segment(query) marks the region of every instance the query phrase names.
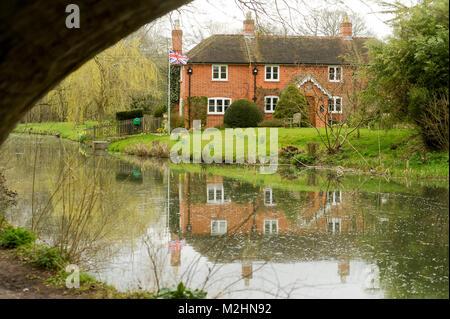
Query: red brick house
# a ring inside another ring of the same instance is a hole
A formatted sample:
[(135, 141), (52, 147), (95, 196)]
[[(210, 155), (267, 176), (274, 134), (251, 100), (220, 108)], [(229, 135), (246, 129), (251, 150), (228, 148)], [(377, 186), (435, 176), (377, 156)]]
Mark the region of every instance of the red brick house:
[[(276, 104), (283, 90), (291, 83), (295, 83), (308, 100), (310, 122), (317, 127), (325, 126), (323, 120), (338, 120), (345, 116), (347, 107), (351, 106), (348, 98), (353, 90), (354, 58), (365, 57), (367, 51), (364, 44), (367, 38), (352, 37), (352, 24), (345, 20), (341, 25), (341, 31), (339, 37), (285, 36), (261, 35), (255, 33), (254, 21), (247, 16), (242, 34), (229, 34), (213, 35), (200, 43), (187, 53), (189, 64), (181, 68), (180, 87), (180, 104), (173, 110), (188, 119), (189, 106), (187, 102), (189, 96), (206, 96), (208, 100), (206, 122), (206, 127), (212, 127), (222, 124), (225, 111), (230, 104), (238, 99), (246, 99), (255, 102), (263, 112), (266, 120), (272, 118)], [(173, 49), (182, 52), (182, 30), (172, 30)], [(189, 68), (192, 73), (188, 75)]]

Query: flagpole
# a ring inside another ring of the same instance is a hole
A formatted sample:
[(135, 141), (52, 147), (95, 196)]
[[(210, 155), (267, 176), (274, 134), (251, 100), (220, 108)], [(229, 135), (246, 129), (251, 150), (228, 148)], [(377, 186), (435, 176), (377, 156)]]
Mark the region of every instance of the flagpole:
[(168, 135), (170, 135), (170, 114), (171, 108), (170, 102), (171, 100), (170, 96), (171, 82), (171, 68), (170, 57), (170, 53), (169, 51), (168, 68), (168, 126), (167, 124), (168, 130)]

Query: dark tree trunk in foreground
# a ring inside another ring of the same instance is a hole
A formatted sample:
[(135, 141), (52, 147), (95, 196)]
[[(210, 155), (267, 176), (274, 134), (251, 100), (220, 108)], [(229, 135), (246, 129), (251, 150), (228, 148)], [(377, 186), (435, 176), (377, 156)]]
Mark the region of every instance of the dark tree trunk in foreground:
[(80, 12), (80, 29), (68, 29), (65, 24), (66, 18), (69, 14), (65, 12), (66, 6), (72, 2), (65, 0), (42, 0), (24, 1), (16, 0), (14, 1), (0, 1), (0, 145), (4, 141), (16, 124), (33, 105), (36, 101), (66, 76), (98, 53), (107, 48), (145, 24), (192, 0), (86, 0), (73, 2), (79, 6)]

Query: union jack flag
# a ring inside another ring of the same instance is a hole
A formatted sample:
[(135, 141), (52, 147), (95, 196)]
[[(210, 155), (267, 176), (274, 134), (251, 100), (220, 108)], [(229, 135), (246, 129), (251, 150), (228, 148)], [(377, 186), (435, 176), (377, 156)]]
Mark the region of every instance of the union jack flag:
[(188, 61), (189, 60), (187, 56), (177, 52), (177, 51), (170, 50), (169, 59), (169, 63), (174, 64), (179, 64), (186, 65)]
[(181, 240), (174, 240), (169, 242), (169, 250), (171, 251), (175, 251), (182, 250), (180, 249), (186, 245), (186, 243), (185, 238)]

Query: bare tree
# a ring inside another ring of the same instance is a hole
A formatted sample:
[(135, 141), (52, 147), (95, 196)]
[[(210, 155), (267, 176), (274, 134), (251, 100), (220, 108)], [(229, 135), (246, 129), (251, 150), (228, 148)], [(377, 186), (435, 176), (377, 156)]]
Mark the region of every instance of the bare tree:
[(324, 9), (322, 10), (312, 10), (310, 14), (303, 17), (298, 26), (298, 33), (303, 35), (322, 36), (339, 36), (340, 32), (340, 25), (347, 15), (350, 22), (352, 22), (353, 28), (353, 36), (365, 36), (370, 37), (374, 35), (369, 29), (361, 15), (357, 13), (346, 14), (348, 13), (343, 10), (334, 10)]

